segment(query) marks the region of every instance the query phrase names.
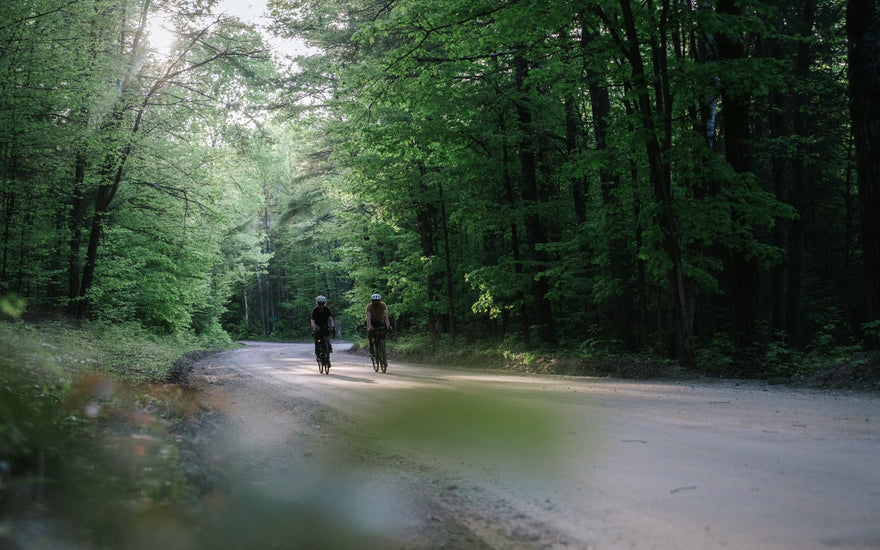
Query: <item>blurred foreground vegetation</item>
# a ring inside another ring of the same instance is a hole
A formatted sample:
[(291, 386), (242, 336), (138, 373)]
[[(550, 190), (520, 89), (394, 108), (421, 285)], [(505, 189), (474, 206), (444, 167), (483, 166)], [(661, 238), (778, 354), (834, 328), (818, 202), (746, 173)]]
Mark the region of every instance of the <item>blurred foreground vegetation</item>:
[(84, 547), (124, 547), (134, 517), (156, 517), (161, 511), (196, 497), (199, 489), (188, 477), (181, 456), (183, 439), (174, 433), (176, 424), (198, 412), (198, 404), (181, 386), (165, 383), (180, 376), (183, 355), (205, 348), (209, 343), (185, 338), (157, 337), (131, 325), (46, 323), (34, 324), (0, 322), (0, 537), (0, 548), (68, 548), (77, 540)]

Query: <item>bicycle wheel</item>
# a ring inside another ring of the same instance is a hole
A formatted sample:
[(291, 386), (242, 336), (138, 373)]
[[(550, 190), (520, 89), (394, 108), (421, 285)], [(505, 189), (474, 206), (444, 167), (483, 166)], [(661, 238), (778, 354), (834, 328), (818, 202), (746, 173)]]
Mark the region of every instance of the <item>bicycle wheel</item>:
[(385, 373), (387, 368), (386, 341), (384, 339), (377, 341), (377, 359), (382, 372)]
[(322, 347), (322, 352), (323, 374), (329, 374), (329, 370), (331, 365), (330, 358), (330, 346), (329, 341), (324, 340)]
[(370, 356), (373, 367), (375, 372), (378, 372), (380, 364), (377, 354), (378, 342), (376, 342)]
[(316, 348), (315, 352), (318, 369), (320, 374), (328, 374), (329, 370), (329, 352), (327, 342), (319, 340), (320, 341), (316, 341)]

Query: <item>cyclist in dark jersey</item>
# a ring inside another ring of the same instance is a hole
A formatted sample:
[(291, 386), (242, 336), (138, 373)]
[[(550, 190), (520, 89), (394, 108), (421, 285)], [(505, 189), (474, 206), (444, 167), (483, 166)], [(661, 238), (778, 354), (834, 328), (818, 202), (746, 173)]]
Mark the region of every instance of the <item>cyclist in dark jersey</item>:
[[(327, 298), (321, 295), (316, 298), (316, 306), (313, 308), (311, 316), (311, 326), (316, 344), (316, 354), (319, 354), (318, 345), (318, 335), (329, 340), (330, 334), (335, 334), (336, 328), (335, 320), (331, 311), (326, 305)], [(332, 352), (332, 343), (329, 350)]]

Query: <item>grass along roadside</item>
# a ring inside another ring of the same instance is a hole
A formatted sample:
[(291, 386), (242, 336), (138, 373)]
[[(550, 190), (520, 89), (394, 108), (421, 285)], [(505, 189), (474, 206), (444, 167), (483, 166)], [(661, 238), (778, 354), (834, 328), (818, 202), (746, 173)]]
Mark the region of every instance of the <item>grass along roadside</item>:
[[(627, 353), (599, 347), (594, 348), (563, 343), (551, 349), (525, 349), (520, 342), (510, 340), (492, 341), (464, 337), (450, 338), (447, 334), (434, 341), (426, 335), (402, 335), (395, 333), (390, 338), (388, 349), (391, 361), (437, 364), (446, 366), (538, 374), (603, 377), (636, 380), (691, 380), (736, 379), (820, 389), (880, 392), (880, 351), (860, 351), (857, 346), (813, 347), (799, 352), (775, 342), (755, 347), (744, 356), (748, 366), (735, 363), (730, 347), (721, 345), (703, 346), (698, 352), (696, 365), (689, 369), (650, 350), (638, 353)], [(367, 346), (365, 338), (353, 340), (353, 352)]]
[(206, 343), (182, 338), (161, 338), (131, 326), (114, 326), (88, 323), (76, 327), (58, 321), (36, 324), (0, 322), (0, 545), (5, 548), (72, 547), (125, 548), (134, 530), (175, 508), (190, 505), (203, 489), (192, 469), (190, 442), (181, 435), (181, 427), (203, 413), (184, 387), (167, 383), (179, 376), (182, 365), (180, 358), (206, 347)]

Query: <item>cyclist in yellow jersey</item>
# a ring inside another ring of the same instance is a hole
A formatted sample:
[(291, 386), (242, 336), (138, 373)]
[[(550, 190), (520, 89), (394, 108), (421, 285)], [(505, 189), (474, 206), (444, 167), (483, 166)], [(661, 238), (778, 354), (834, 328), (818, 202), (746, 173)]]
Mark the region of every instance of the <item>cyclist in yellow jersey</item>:
[(393, 329), (390, 323), (387, 305), (382, 301), (380, 294), (372, 294), (371, 301), (366, 307), (366, 327), (371, 355), (373, 352), (373, 331), (377, 328), (386, 327), (389, 331)]

